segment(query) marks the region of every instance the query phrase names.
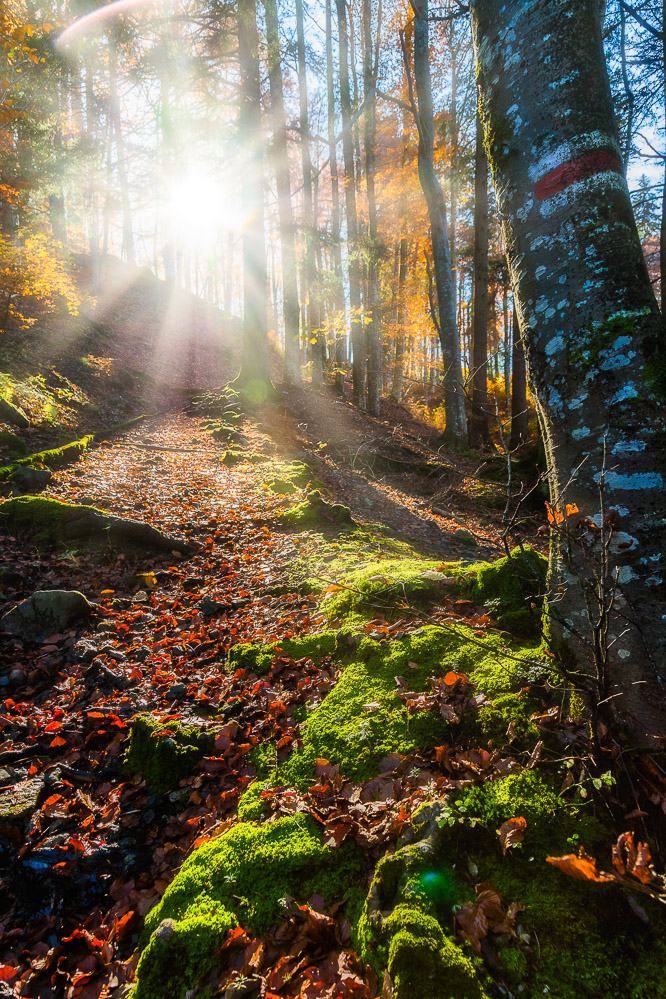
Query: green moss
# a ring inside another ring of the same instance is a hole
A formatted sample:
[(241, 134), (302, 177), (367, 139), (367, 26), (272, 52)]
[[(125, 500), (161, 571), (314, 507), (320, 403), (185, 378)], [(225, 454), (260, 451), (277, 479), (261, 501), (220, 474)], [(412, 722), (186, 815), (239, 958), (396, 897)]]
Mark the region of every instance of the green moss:
[(0, 482), (8, 481), (16, 470), (25, 466), (55, 468), (63, 467), (76, 461), (81, 455), (94, 441), (94, 435), (87, 436), (58, 448), (54, 448), (33, 454), (27, 457), (16, 460), (11, 465), (0, 467)]
[(541, 614), (540, 607), (543, 600), (548, 559), (529, 546), (515, 547), (509, 556), (492, 563), (480, 563), (468, 567), (470, 572), (476, 571), (476, 582), (470, 589), (470, 598), (491, 610), (499, 626), (521, 638), (538, 638), (541, 626)]
[(228, 449), (224, 453), (220, 461), (228, 467), (232, 467), (236, 465), (245, 463), (256, 464), (264, 463), (269, 461), (268, 457), (262, 454), (254, 452), (248, 452), (241, 450)]
[(420, 606), (451, 594), (453, 590), (444, 584), (444, 579), (461, 570), (458, 564), (442, 565), (441, 561), (402, 557), (391, 559), (376, 559), (364, 561), (360, 567), (341, 575), (336, 583), (337, 589), (322, 601), (322, 609), (329, 618), (338, 618), (347, 615), (356, 610), (369, 609), (371, 604), (386, 609), (410, 605)]
[(161, 793), (178, 786), (180, 780), (192, 774), (205, 752), (212, 750), (212, 737), (193, 726), (186, 726), (174, 721), (163, 723), (148, 716), (138, 716), (132, 723), (129, 745), (125, 757), (124, 764), (129, 773), (139, 773), (144, 779), (149, 790), (154, 793)]
[(237, 817), (240, 822), (249, 822), (261, 820), (270, 810), (266, 802), (261, 800), (261, 795), (267, 786), (269, 782), (260, 780), (256, 780), (239, 799), (237, 810)]
[(228, 667), (231, 671), (241, 668), (260, 676), (268, 674), (277, 657), (298, 660), (308, 657), (318, 660), (334, 652), (336, 645), (336, 636), (334, 632), (324, 632), (293, 639), (287, 639), (268, 645), (245, 643), (240, 643), (232, 647), (229, 652)]
[(452, 940), (445, 936), (437, 920), (418, 907), (400, 904), (394, 910), (385, 925), (384, 934), (390, 940), (388, 954), (388, 971), (394, 986), (394, 999), (483, 999), (486, 995), (480, 985), (472, 962)]
[(215, 966), (215, 950), (223, 941), (228, 930), (238, 923), (253, 932), (264, 932), (280, 918), (280, 900), (291, 894), (301, 904), (314, 892), (323, 895), (327, 905), (334, 901), (349, 902), (356, 908), (363, 861), (357, 846), (345, 844), (337, 850), (326, 847), (316, 822), (310, 816), (298, 815), (259, 826), (241, 822), (222, 836), (202, 846), (188, 858), (158, 905), (148, 914), (144, 934), (145, 946), (137, 970), (136, 999), (170, 999), (183, 994)]
[(104, 513), (93, 507), (69, 504), (54, 498), (47, 497), (21, 496), (7, 500), (0, 505), (0, 523), (4, 532), (18, 535), (29, 534), (37, 544), (57, 544), (62, 538), (63, 525), (79, 512), (93, 511), (102, 515)]
[(311, 713), (301, 734), (303, 748), (296, 751), (280, 769), (279, 780), (304, 787), (314, 775), (316, 758), (323, 757), (340, 766), (343, 774), (350, 779), (365, 780), (377, 774), (379, 761), (388, 753), (397, 752), (406, 755), (418, 748), (427, 750), (448, 740), (451, 734), (450, 726), (435, 711), (423, 711), (408, 715), (403, 703), (396, 695), (396, 675), (408, 676), (410, 690), (419, 691), (428, 690), (427, 677), (442, 676), (452, 668), (473, 675), (478, 668), (490, 673), (495, 663), (502, 661), (503, 642), (496, 636), (489, 636), (478, 644), (469, 642), (470, 629), (446, 630), (434, 627), (426, 627), (401, 639), (381, 644), (365, 637), (353, 651), (340, 650), (340, 657), (346, 661), (335, 686), (322, 703)]
[[(0, 431), (0, 446), (8, 450), (10, 457), (17, 457), (25, 454), (27, 450), (25, 442), (19, 437), (13, 433), (6, 431)], [(4, 469), (0, 469), (0, 476), (2, 476)]]
[(323, 499), (317, 489), (308, 494), (303, 502), (279, 515), (278, 520), (285, 524), (302, 529), (319, 526), (356, 526), (351, 516), (349, 508), (337, 503), (330, 503)]

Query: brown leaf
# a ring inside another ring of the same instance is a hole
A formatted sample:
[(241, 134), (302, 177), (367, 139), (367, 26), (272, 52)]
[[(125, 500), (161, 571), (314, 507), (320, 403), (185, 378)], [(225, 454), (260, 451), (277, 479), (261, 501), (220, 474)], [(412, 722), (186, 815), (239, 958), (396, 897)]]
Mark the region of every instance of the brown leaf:
[(546, 857), (547, 862), (561, 870), (566, 874), (576, 879), (587, 881), (602, 882), (613, 881), (613, 875), (603, 872), (598, 872), (596, 868), (596, 860), (586, 855), (585, 850), (581, 847), (579, 857), (573, 854), (560, 857)]
[(504, 822), (497, 831), (503, 850), (503, 855), (506, 855), (507, 850), (523, 842), (525, 832), (527, 823), (523, 817), (514, 817)]

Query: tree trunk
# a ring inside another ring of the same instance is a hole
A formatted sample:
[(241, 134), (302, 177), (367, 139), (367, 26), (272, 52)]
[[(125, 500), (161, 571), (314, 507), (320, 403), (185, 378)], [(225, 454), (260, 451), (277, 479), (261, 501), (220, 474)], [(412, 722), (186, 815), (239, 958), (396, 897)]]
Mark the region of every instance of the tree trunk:
[(401, 402), (403, 389), (404, 360), (405, 348), (405, 335), (404, 331), (405, 319), (405, 290), (408, 262), (408, 240), (402, 237), (399, 248), (399, 261), (396, 321), (397, 328), (392, 387), (392, 397), (397, 402)]
[(109, 33), (109, 97), (111, 118), (113, 125), (122, 211), (122, 248), (123, 256), (126, 262), (133, 265), (135, 261), (134, 239), (133, 233), (131, 207), (124, 140), (122, 129), (120, 106), (117, 83), (117, 45), (112, 28)]
[(323, 380), (321, 334), (321, 320), (316, 260), (316, 250), (317, 234), (313, 200), (313, 174), (310, 142), (304, 29), (302, 0), (296, 0), (295, 9), (296, 14), (299, 97), (299, 118), (301, 134), (301, 149), (303, 180), (303, 224), (305, 240), (305, 286), (303, 292), (306, 314), (306, 328), (310, 355), (313, 361), (312, 383), (321, 386)]
[(569, 659), (568, 675), (587, 693), (595, 716), (600, 701), (617, 712), (638, 744), (661, 745), (666, 737), (666, 620), (663, 615), (662, 555), (666, 541), (666, 511), (662, 457), (666, 427), (662, 406), (666, 366), (661, 320), (648, 276), (627, 190), (604, 55), (599, 0), (472, 0), (471, 11), (486, 139), (532, 386), (535, 390), (550, 475), (553, 532), (551, 548), (549, 624), (562, 666)]
[(241, 368), (237, 381), (249, 389), (251, 396), (259, 401), (266, 398), (271, 389), (269, 368), (267, 326), (267, 271), (264, 220), (264, 189), (262, 163), (261, 96), (259, 61), (259, 42), (257, 29), (255, 0), (240, 0), (238, 7), (238, 24), (240, 87), (239, 131), (244, 160), (242, 191), (243, 223), (241, 234), (243, 265), (243, 338)]
[[(375, 185), (376, 98), (373, 94), (365, 111), (364, 124), (365, 175), (368, 210), (368, 241), (367, 264), (368, 313), (366, 327), (367, 351), (367, 407), (370, 414), (378, 418), (380, 414), (382, 333), (381, 328), (379, 298), (378, 250), (377, 211)], [(364, 44), (363, 57), (363, 82), (364, 100), (368, 99), (375, 86), (375, 68), (373, 64), (372, 19), (372, 0), (363, 0), (362, 11)]]
[(502, 299), (503, 321), (503, 375), (505, 392), (506, 408), (506, 414), (510, 413), (510, 387), (511, 365), (511, 340), (509, 334), (509, 316), (508, 303), (509, 277), (506, 269), (504, 269), (502, 275)]
[(286, 116), (284, 107), (283, 86), (276, 0), (264, 0), (273, 137), (273, 163), (276, 177), (282, 268), (282, 283), (283, 313), (285, 332), (285, 380), (291, 384), (298, 384), (300, 380), (299, 335), (299, 308), (297, 278), (297, 263), (288, 153)]
[(340, 203), (336, 138), (336, 123), (334, 77), (331, 0), (326, 0), (325, 16), (326, 20), (326, 64), (327, 86), (327, 114), (329, 161), (331, 188), (331, 210), (330, 235), (332, 250), (334, 276), (333, 307), (336, 314), (335, 355), (336, 367), (335, 384), (339, 393), (344, 394), (344, 370), (347, 362), (346, 337), (339, 329), (340, 321), (344, 316), (345, 309), (340, 238)]
[(476, 125), (475, 163), (474, 240), (474, 303), (472, 369), (472, 410), (469, 425), (469, 442), (474, 447), (483, 447), (489, 443), (487, 378), (488, 374), (488, 301), (489, 295), (488, 272), (489, 236), (488, 225), (488, 163), (483, 141), (483, 125), (477, 112)]
[(358, 220), (356, 202), (355, 169), (353, 139), (351, 124), (352, 117), (349, 78), (349, 50), (345, 0), (336, 0), (339, 40), (339, 64), (341, 113), (343, 132), (344, 181), (347, 233), (347, 248), (352, 350), (352, 390), (354, 403), (361, 408), (366, 408), (366, 383), (365, 340), (361, 310), (361, 276), (358, 240)]
[[(660, 292), (662, 319), (666, 328), (666, 159), (664, 165), (664, 177), (662, 195), (662, 208), (660, 234)], [(663, 86), (663, 104), (666, 112), (666, 0), (662, 5), (662, 62)]]
[(429, 59), (428, 0), (410, 0), (414, 15), (414, 74), (418, 105), (418, 129), (419, 133), (418, 164), (419, 177), (429, 214), (439, 321), (439, 331), (444, 369), (444, 403), (447, 438), (453, 446), (466, 446), (467, 438), (461, 363), (455, 304), (456, 294), (452, 273), (444, 196), (434, 166), (434, 119)]

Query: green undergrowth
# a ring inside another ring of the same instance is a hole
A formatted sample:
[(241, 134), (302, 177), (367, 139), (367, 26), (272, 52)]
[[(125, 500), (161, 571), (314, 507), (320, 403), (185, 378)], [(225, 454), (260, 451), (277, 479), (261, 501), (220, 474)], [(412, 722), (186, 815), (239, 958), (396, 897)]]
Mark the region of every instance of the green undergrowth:
[[(442, 947), (440, 932), (450, 932), (457, 907), (475, 900), (474, 884), (492, 885), (501, 895), (505, 907), (518, 902), (522, 907), (516, 921), (516, 937), (505, 935), (490, 937), (498, 959), (495, 978), (503, 984), (504, 994), (521, 995), (531, 999), (548, 994), (563, 999), (578, 999), (583, 996), (642, 999), (657, 999), (666, 966), (666, 916), (659, 905), (641, 896), (641, 908), (648, 925), (618, 886), (575, 881), (548, 864), (546, 858), (576, 852), (581, 843), (595, 856), (610, 859), (611, 836), (589, 806), (568, 803), (558, 791), (557, 781), (545, 771), (520, 770), (514, 774), (481, 784), (423, 809), (414, 819), (413, 841), (379, 862), (358, 928), (362, 956), (380, 972), (387, 967), (396, 987), (396, 999), (431, 999), (470, 999), (498, 993), (469, 945)], [(506, 820), (520, 816), (527, 820), (523, 842), (503, 855), (496, 831)], [(429, 850), (418, 849), (419, 836), (428, 835)], [(457, 987), (447, 992), (452, 968)]]
[(324, 845), (320, 828), (310, 816), (302, 814), (262, 825), (241, 822), (220, 837), (202, 846), (188, 858), (158, 904), (147, 916), (143, 937), (144, 948), (137, 970), (137, 983), (133, 994), (136, 999), (171, 999), (182, 996), (216, 965), (216, 949), (223, 942), (228, 931), (238, 924), (255, 933), (264, 932), (281, 920), (281, 906), (288, 895), (303, 905), (312, 893), (322, 895), (326, 903), (341, 902), (352, 920), (357, 921), (363, 898), (363, 860), (356, 845), (346, 844), (336, 850)]
[(132, 723), (129, 744), (123, 764), (129, 773), (139, 773), (152, 793), (163, 793), (178, 786), (181, 779), (191, 775), (206, 752), (212, 749), (212, 737), (195, 726), (186, 726), (174, 721), (162, 722), (149, 716), (137, 716)]
[(22, 374), (0, 373), (0, 395), (27, 415), (33, 425), (52, 425), (65, 422), (73, 415), (72, 403), (79, 411), (82, 406), (92, 406), (92, 400), (81, 388), (53, 369), (43, 374)]

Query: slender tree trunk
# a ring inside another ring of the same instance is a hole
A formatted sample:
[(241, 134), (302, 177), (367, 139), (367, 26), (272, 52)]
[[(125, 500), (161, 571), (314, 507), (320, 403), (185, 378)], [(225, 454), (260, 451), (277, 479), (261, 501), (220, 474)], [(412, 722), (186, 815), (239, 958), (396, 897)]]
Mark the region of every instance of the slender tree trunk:
[(405, 291), (408, 263), (408, 241), (403, 237), (400, 241), (397, 302), (397, 327), (396, 346), (393, 373), (392, 396), (396, 402), (401, 402), (403, 389), (404, 360), (405, 348), (405, 335), (404, 331), (405, 319)]
[(340, 200), (336, 141), (336, 122), (332, 33), (332, 0), (326, 0), (325, 14), (326, 22), (326, 53), (328, 142), (331, 186), (331, 240), (334, 276), (333, 307), (337, 320), (335, 340), (335, 354), (336, 368), (335, 383), (338, 391), (341, 395), (344, 390), (344, 370), (347, 360), (346, 337), (340, 329), (345, 311), (345, 301), (343, 285), (342, 260), (340, 240)]
[(451, 268), (453, 276), (454, 306), (457, 316), (457, 271), (458, 261), (457, 257), (458, 191), (458, 179), (457, 175), (459, 151), (459, 136), (457, 96), (458, 79), (454, 47), (452, 43), (450, 49), (452, 66), (451, 71), (451, 141), (452, 147), (450, 173), (450, 234), (449, 238), (451, 262)]
[(344, 181), (347, 233), (347, 248), (352, 350), (352, 390), (354, 403), (361, 408), (366, 408), (366, 384), (365, 341), (361, 311), (361, 276), (358, 241), (358, 220), (356, 202), (356, 186), (353, 137), (351, 125), (352, 116), (349, 79), (349, 49), (345, 0), (336, 0), (339, 41), (339, 64), (341, 115), (343, 130)]
[(246, 387), (254, 399), (264, 400), (270, 391), (267, 327), (267, 272), (264, 211), (264, 189), (262, 159), (261, 91), (259, 61), (259, 41), (257, 29), (255, 0), (238, 0), (238, 26), (240, 85), (240, 105), (239, 124), (240, 140), (244, 155), (244, 173), (241, 187), (243, 204), (243, 222), (241, 236), (243, 263), (243, 338), (241, 368), (237, 381)]
[(135, 264), (135, 255), (131, 208), (124, 139), (122, 132), (122, 126), (117, 81), (117, 45), (112, 28), (109, 34), (109, 93), (110, 111), (113, 125), (122, 211), (122, 250), (124, 259), (130, 264)]
[(531, 382), (535, 390), (549, 469), (553, 526), (551, 552), (549, 623), (558, 650), (564, 639), (574, 681), (587, 692), (595, 718), (599, 701), (623, 720), (637, 743), (661, 746), (666, 735), (666, 619), (663, 615), (663, 554), (666, 543), (666, 510), (663, 451), (666, 429), (662, 400), (666, 385), (666, 360), (662, 327), (631, 209), (605, 62), (598, 0), (472, 0), (472, 21), (487, 144)]
[(505, 268), (502, 275), (502, 282), (503, 336), (503, 374), (505, 391), (506, 407), (506, 413), (510, 413), (510, 386), (511, 364), (511, 339), (509, 331), (509, 317), (508, 302), (509, 280), (508, 274)]
[(439, 331), (444, 369), (444, 403), (447, 439), (455, 446), (466, 446), (467, 434), (459, 340), (455, 307), (456, 295), (453, 281), (444, 197), (434, 166), (434, 118), (429, 60), (428, 0), (410, 0), (414, 15), (414, 74), (418, 105), (418, 126), (419, 134), (418, 163), (419, 177), (428, 208), (429, 215), (439, 318)]
[(268, 61), (273, 137), (273, 163), (276, 177), (282, 268), (282, 283), (283, 313), (285, 332), (285, 380), (294, 385), (300, 382), (299, 333), (299, 309), (297, 275), (297, 263), (288, 153), (286, 116), (284, 106), (283, 85), (276, 0), (264, 0), (268, 56)]
[[(382, 336), (379, 300), (378, 246), (377, 212), (375, 184), (376, 98), (373, 94), (366, 109), (364, 119), (365, 174), (368, 210), (368, 241), (367, 264), (368, 312), (369, 321), (366, 325), (367, 353), (367, 411), (377, 418), (380, 414)], [(375, 69), (373, 63), (372, 16), (372, 0), (363, 0), (362, 12), (364, 41), (363, 76), (364, 99), (368, 98), (375, 86)]]
[(305, 239), (305, 285), (302, 296), (305, 304), (306, 324), (307, 337), (313, 362), (312, 382), (319, 387), (323, 380), (321, 334), (321, 309), (320, 305), (316, 261), (317, 234), (313, 200), (313, 174), (310, 142), (303, 6), (302, 0), (296, 0), (295, 8), (296, 16), (299, 95), (299, 115), (301, 135), (301, 149), (303, 180), (303, 224)]
[(488, 163), (483, 140), (483, 125), (477, 113), (476, 124), (474, 228), (474, 304), (472, 370), (472, 410), (469, 426), (469, 439), (472, 446), (481, 447), (489, 443), (487, 377), (488, 379), (488, 301), (489, 297), (488, 266), (489, 235), (488, 230)]

